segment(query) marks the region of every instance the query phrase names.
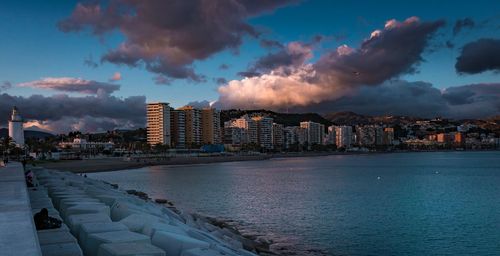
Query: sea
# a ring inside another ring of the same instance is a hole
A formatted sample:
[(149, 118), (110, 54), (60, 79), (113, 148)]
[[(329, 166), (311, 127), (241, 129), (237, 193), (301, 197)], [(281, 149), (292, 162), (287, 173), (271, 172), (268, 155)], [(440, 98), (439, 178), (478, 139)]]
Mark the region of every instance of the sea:
[(233, 223), (244, 233), (255, 235), (273, 242), (272, 249), (284, 255), (500, 255), (500, 151), (483, 152), (432, 152), (337, 155), (313, 157), (279, 158), (269, 160), (174, 166), (157, 166), (112, 172), (92, 173), (89, 177), (115, 183), (124, 189), (134, 189), (146, 192), (152, 198), (165, 198), (173, 202), (178, 208), (219, 218)]

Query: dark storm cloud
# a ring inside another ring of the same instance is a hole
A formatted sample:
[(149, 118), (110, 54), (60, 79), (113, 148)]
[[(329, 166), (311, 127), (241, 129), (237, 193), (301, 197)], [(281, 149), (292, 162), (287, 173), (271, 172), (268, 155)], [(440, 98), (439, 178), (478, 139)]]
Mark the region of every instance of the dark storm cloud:
[[(369, 38), (365, 39), (359, 48), (352, 48), (346, 45), (341, 46), (324, 54), (316, 63), (307, 63), (313, 56), (313, 44), (307, 43), (292, 42), (277, 52), (273, 52), (259, 59), (245, 72), (240, 74), (246, 77), (240, 80), (233, 80), (218, 88), (220, 106), (239, 108), (269, 108), (292, 107), (296, 106), (305, 107), (325, 101), (335, 100), (353, 93), (363, 86), (378, 86), (386, 81), (396, 78), (401, 75), (415, 72), (423, 58), (422, 56), (437, 30), (445, 25), (443, 20), (424, 22), (415, 17), (411, 17), (401, 22), (393, 20), (387, 21), (383, 29), (372, 32)], [(323, 39), (318, 38), (318, 42)]]
[[(66, 95), (56, 95), (47, 97), (40, 95), (33, 95), (29, 97), (15, 96), (7, 94), (0, 94), (0, 116), (7, 117), (13, 106), (18, 106), (24, 118), (30, 122), (37, 122), (45, 125), (50, 129), (57, 131), (68, 131), (63, 127), (77, 127), (84, 126), (88, 123), (93, 121), (107, 124), (114, 123), (116, 128), (125, 127), (143, 127), (145, 123), (145, 104), (146, 98), (143, 96), (133, 96), (126, 98), (120, 98), (108, 95), (91, 96), (83, 97), (73, 97)], [(0, 124), (5, 125), (7, 118), (1, 118)], [(106, 129), (111, 128), (106, 125)]]
[(354, 94), (347, 95), (337, 100), (323, 102), (305, 107), (300, 107), (292, 109), (291, 111), (329, 113), (343, 111), (351, 111), (362, 114), (371, 115), (401, 115), (423, 117), (432, 117), (441, 116), (453, 118), (482, 118), (494, 116), (500, 114), (500, 83), (490, 84), (475, 84), (460, 86), (450, 87), (442, 91), (430, 84), (425, 82), (411, 82), (400, 80), (388, 82), (376, 87), (363, 87)]
[(302, 65), (308, 59), (312, 58), (313, 54), (312, 50), (312, 46), (308, 44), (303, 44), (299, 42), (291, 42), (287, 46), (283, 46), (280, 50), (276, 52), (272, 52), (260, 58), (252, 65), (250, 69), (246, 71), (251, 73), (264, 72), (268, 72), (279, 67), (296, 67)]
[(91, 80), (86, 80), (81, 78), (61, 77), (49, 77), (38, 80), (19, 84), (17, 85), (23, 87), (28, 87), (40, 89), (48, 89), (65, 92), (71, 92), (89, 94), (110, 94), (120, 89), (120, 85), (108, 83), (99, 82)]
[(465, 19), (460, 19), (455, 22), (453, 29), (453, 34), (454, 36), (460, 33), (463, 29), (468, 28), (472, 28), (475, 26), (475, 22), (470, 18), (463, 18)]
[(477, 74), (486, 71), (500, 71), (500, 39), (484, 38), (473, 42), (468, 43), (463, 47), (455, 65), (456, 71), (460, 73)]
[(226, 49), (237, 49), (242, 42), (242, 38), (247, 35), (256, 37), (260, 34), (255, 28), (246, 22), (247, 18), (266, 12), (271, 11), (278, 7), (296, 1), (284, 0), (273, 1), (259, 0), (237, 0), (233, 1), (221, 0), (206, 1), (198, 0), (176, 0), (172, 1), (154, 0), (147, 1), (135, 0), (110, 0), (105, 4), (101, 2), (78, 3), (70, 17), (59, 22), (58, 27), (65, 32), (81, 31), (89, 27), (93, 34), (100, 36), (110, 32), (118, 30), (125, 36), (126, 40), (102, 57), (102, 61), (118, 64), (123, 64), (134, 67), (144, 65), (147, 70), (173, 78), (184, 78), (196, 81), (202, 80), (190, 65), (196, 60), (202, 60), (216, 53)]
[(327, 113), (343, 111), (351, 111), (362, 114), (371, 115), (405, 115), (427, 117), (431, 117), (448, 113), (449, 109), (444, 99), (442, 98), (440, 90), (432, 86), (432, 84), (424, 82), (410, 82), (398, 80), (391, 82), (387, 82), (379, 86), (370, 86), (362, 87), (356, 92), (352, 94), (346, 95), (336, 100), (327, 101), (301, 108), (293, 109), (297, 111), (306, 112), (312, 111), (322, 113)]
[(359, 49), (353, 49), (346, 47), (337, 49), (321, 57), (319, 61), (314, 65), (317, 72), (319, 72), (326, 83), (330, 83), (334, 82), (348, 87), (363, 85), (376, 85), (401, 74), (410, 73), (414, 72), (417, 65), (423, 60), (422, 55), (430, 40), (433, 35), (438, 29), (444, 25), (444, 21), (422, 22), (416, 17), (412, 17), (402, 22), (391, 20), (387, 22), (383, 30), (374, 31), (370, 37), (364, 41)]

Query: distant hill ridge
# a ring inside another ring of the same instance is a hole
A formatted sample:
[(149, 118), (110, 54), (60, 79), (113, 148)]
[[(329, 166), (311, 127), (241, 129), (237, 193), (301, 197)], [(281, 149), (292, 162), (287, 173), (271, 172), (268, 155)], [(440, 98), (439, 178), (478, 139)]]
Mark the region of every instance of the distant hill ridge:
[[(26, 130), (24, 131), (25, 137), (26, 138), (34, 138), (39, 139), (51, 137), (52, 137), (56, 136), (50, 133), (41, 131)], [(4, 138), (8, 136), (8, 129), (6, 128), (0, 128), (0, 138)]]
[(323, 124), (326, 126), (332, 125), (332, 122), (326, 119), (320, 115), (316, 113), (278, 113), (273, 111), (261, 109), (259, 110), (246, 110), (233, 109), (229, 110), (221, 110), (221, 126), (226, 121), (228, 121), (234, 118), (238, 118), (246, 114), (250, 115), (261, 114), (273, 118), (275, 123), (283, 124), (285, 126), (299, 126), (300, 122), (307, 121), (311, 121)]

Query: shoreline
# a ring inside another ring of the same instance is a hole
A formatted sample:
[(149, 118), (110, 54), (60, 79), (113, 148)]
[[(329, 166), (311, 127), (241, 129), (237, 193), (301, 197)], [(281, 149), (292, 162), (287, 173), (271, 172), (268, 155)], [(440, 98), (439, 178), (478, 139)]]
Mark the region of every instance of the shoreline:
[(155, 159), (139, 161), (126, 161), (123, 157), (74, 160), (62, 160), (54, 162), (45, 162), (35, 164), (49, 169), (54, 169), (76, 173), (92, 173), (124, 170), (131, 169), (137, 169), (152, 166), (170, 166), (183, 165), (204, 164), (230, 162), (255, 161), (284, 158), (319, 157), (337, 155), (367, 155), (380, 154), (403, 153), (420, 153), (443, 152), (473, 152), (500, 151), (498, 150), (472, 150), (468, 151), (444, 150), (412, 151), (392, 151), (370, 152), (311, 152), (289, 153), (279, 153), (262, 155), (230, 156), (206, 156), (186, 157), (182, 156), (165, 159)]

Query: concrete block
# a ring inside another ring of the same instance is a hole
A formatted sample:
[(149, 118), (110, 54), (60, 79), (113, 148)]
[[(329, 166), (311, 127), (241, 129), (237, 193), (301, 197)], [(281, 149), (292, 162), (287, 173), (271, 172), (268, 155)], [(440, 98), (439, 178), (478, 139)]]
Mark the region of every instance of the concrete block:
[(38, 232), (38, 238), (40, 245), (52, 244), (61, 243), (76, 243), (77, 241), (75, 237), (68, 231), (57, 231), (53, 232)]
[(134, 256), (138, 255), (145, 256), (166, 256), (165, 252), (159, 248), (150, 244), (144, 243), (140, 243), (133, 242), (129, 243), (110, 243), (101, 245), (98, 251), (98, 256)]
[(83, 256), (82, 250), (81, 249), (77, 243), (63, 243), (61, 244), (50, 244), (41, 246), (41, 249), (43, 256)]
[(71, 231), (74, 235), (79, 233), (80, 225), (84, 223), (101, 222), (111, 222), (111, 220), (108, 215), (100, 213), (94, 213), (90, 214), (79, 214), (71, 215), (67, 216), (67, 222)]
[(120, 223), (116, 222), (100, 222), (96, 223), (85, 223), (81, 224), (80, 229), (80, 231), (77, 237), (81, 244), (85, 244), (88, 237), (88, 235), (95, 233), (100, 233), (114, 231), (128, 231), (128, 228), (124, 225)]
[(96, 233), (92, 234), (88, 236), (86, 243), (84, 246), (87, 255), (97, 255), (98, 250), (101, 244), (112, 243), (123, 243), (134, 242), (141, 243), (150, 244), (150, 238), (144, 235), (129, 231), (110, 231), (112, 232)]
[(164, 250), (168, 256), (179, 256), (184, 250), (188, 250), (192, 248), (209, 248), (210, 245), (208, 243), (186, 236), (168, 232), (162, 231), (158, 231), (154, 233), (152, 240), (152, 244)]
[(231, 254), (223, 253), (219, 251), (213, 249), (207, 248), (191, 248), (193, 249), (184, 250), (181, 255), (182, 256), (237, 256), (237, 254)]

